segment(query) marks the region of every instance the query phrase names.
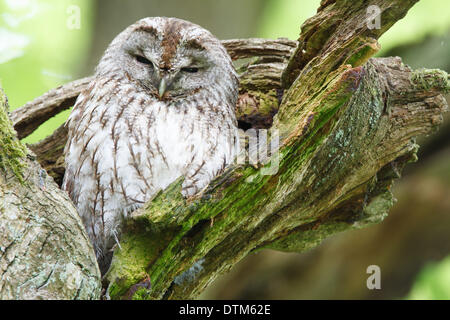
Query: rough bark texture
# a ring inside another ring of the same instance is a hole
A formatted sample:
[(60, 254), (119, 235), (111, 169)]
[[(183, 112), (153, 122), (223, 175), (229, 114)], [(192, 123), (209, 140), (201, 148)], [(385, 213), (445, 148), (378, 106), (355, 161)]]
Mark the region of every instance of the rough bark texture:
[[(393, 193), (398, 200), (382, 223), (363, 229), (340, 233), (325, 240), (320, 246), (302, 254), (292, 254), (269, 250), (265, 250), (252, 255), (242, 261), (229, 273), (218, 279), (202, 293), (201, 298), (210, 299), (363, 299), (401, 299), (409, 293), (418, 273), (429, 263), (440, 261), (446, 257), (450, 251), (449, 231), (450, 225), (450, 149), (447, 147), (425, 160), (420, 156), (420, 163), (408, 167), (408, 174), (394, 184)], [(368, 275), (365, 271), (368, 266), (375, 264), (382, 270), (382, 290), (367, 290), (366, 283)]]
[[(160, 299), (194, 298), (221, 273), (225, 272), (248, 254), (265, 248), (300, 252), (315, 246), (326, 237), (340, 231), (362, 227), (382, 220), (394, 202), (389, 188), (406, 163), (413, 161), (418, 147), (413, 138), (433, 131), (441, 122), (447, 104), (440, 93), (450, 89), (447, 73), (439, 70), (423, 70), (413, 71), (398, 58), (368, 59), (379, 48), (376, 39), (396, 21), (402, 18), (416, 1), (361, 1), (329, 0), (322, 2), (317, 15), (305, 22), (298, 44), (287, 40), (236, 40), (224, 42), (233, 58), (241, 60), (239, 67), (241, 86), (237, 112), (241, 128), (272, 128), (280, 132), (281, 146), (269, 163), (260, 168), (249, 165), (234, 165), (213, 181), (205, 192), (191, 199), (181, 197), (181, 179), (157, 195), (144, 207), (131, 215), (121, 239), (121, 248), (116, 249), (111, 268), (104, 280), (109, 298)], [(54, 135), (32, 147), (41, 163), (57, 180), (62, 173), (61, 149), (65, 141), (65, 130), (61, 127)], [(29, 119), (33, 119), (33, 110), (37, 110), (38, 122), (61, 108), (64, 98), (53, 104), (55, 108), (45, 107), (45, 99), (25, 105)], [(366, 11), (368, 5), (378, 5), (382, 12), (382, 29), (368, 30)], [(20, 110), (12, 116), (20, 137), (28, 134), (31, 121), (25, 121)], [(69, 101), (75, 95), (70, 83), (67, 88)], [(277, 170), (268, 174), (269, 166), (278, 163)], [(65, 87), (58, 89), (64, 95)]]
[[(180, 182), (156, 197), (146, 208), (133, 214), (121, 243), (122, 249), (117, 251), (113, 261), (113, 266), (107, 277), (110, 282), (109, 293), (112, 298), (121, 297), (132, 285), (150, 276), (153, 289), (140, 297), (161, 298), (183, 298), (196, 296), (220, 273), (224, 272), (249, 253), (262, 248), (269, 248), (287, 251), (303, 251), (316, 245), (324, 238), (336, 232), (364, 226), (381, 221), (393, 203), (393, 197), (389, 190), (393, 178), (397, 178), (402, 167), (414, 158), (417, 146), (411, 138), (416, 135), (430, 133), (439, 122), (446, 105), (437, 86), (431, 89), (435, 82), (447, 87), (447, 79), (438, 72), (433, 82), (416, 84), (409, 79), (414, 75), (422, 79), (421, 74), (413, 74), (398, 58), (373, 60), (366, 64), (358, 86), (354, 89), (355, 78), (351, 77), (355, 71), (349, 67), (329, 89), (331, 93), (323, 94), (319, 102), (308, 106), (321, 108), (314, 111), (303, 110), (304, 119), (298, 121), (299, 127), (286, 137), (280, 152), (279, 171), (274, 175), (263, 176), (261, 171), (249, 166), (231, 168), (227, 173), (216, 180), (200, 199), (185, 200), (179, 195)], [(281, 129), (289, 124), (277, 122)]]
[(93, 250), (77, 212), (69, 198), (58, 187), (35, 160), (35, 156), (20, 143), (11, 127), (7, 114), (7, 102), (2, 90), (0, 93), (0, 200), (0, 300), (7, 299), (99, 299), (101, 287), (98, 268)]

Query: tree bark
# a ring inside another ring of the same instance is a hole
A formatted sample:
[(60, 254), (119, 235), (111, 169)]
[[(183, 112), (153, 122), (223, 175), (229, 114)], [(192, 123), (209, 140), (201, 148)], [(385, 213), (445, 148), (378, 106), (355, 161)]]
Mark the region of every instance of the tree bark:
[[(450, 148), (446, 147), (427, 159), (420, 157), (420, 164), (408, 167), (408, 173), (395, 183), (393, 191), (397, 201), (383, 222), (368, 228), (341, 233), (326, 239), (321, 245), (302, 254), (293, 254), (270, 250), (265, 250), (247, 257), (232, 269), (230, 273), (219, 278), (201, 294), (201, 299), (242, 299), (249, 300), (260, 299), (264, 300), (279, 299), (352, 299), (400, 299), (407, 296), (420, 271), (429, 264), (437, 262), (447, 257), (450, 251), (449, 235), (450, 231), (450, 182)], [(379, 265), (382, 275), (381, 286), (382, 290), (368, 290), (366, 284), (368, 276), (366, 270), (369, 265)]]
[(7, 116), (8, 105), (4, 93), (0, 89), (0, 242), (0, 300), (9, 299), (99, 299), (101, 290), (100, 275), (93, 249), (74, 206), (66, 194), (60, 189), (35, 160), (35, 155), (19, 142)]
[[(412, 70), (396, 58), (368, 59), (378, 50), (377, 38), (405, 14), (416, 1), (361, 1), (330, 0), (322, 2), (317, 14), (303, 25), (299, 41), (249, 39), (224, 42), (233, 59), (248, 59), (239, 68), (241, 86), (237, 112), (241, 128), (271, 128), (273, 138), (279, 133), (281, 147), (261, 166), (234, 164), (211, 183), (207, 190), (188, 200), (181, 196), (181, 179), (159, 193), (141, 209), (131, 214), (121, 238), (121, 245), (115, 252), (111, 268), (105, 277), (106, 295), (114, 299), (175, 299), (195, 297), (221, 273), (225, 272), (249, 253), (268, 248), (285, 251), (301, 252), (317, 245), (323, 239), (337, 232), (362, 227), (381, 221), (386, 215), (393, 202), (390, 186), (405, 164), (416, 159), (417, 146), (413, 137), (432, 132), (442, 121), (442, 114), (446, 109), (446, 102), (441, 93), (450, 90), (448, 75), (440, 70)], [(56, 133), (32, 148), (45, 168), (56, 178), (61, 176), (61, 151), (66, 139), (61, 127)], [(46, 104), (46, 97), (40, 102), (34, 101), (12, 115), (15, 128), (23, 132), (29, 127), (35, 111), (39, 114), (38, 122), (59, 108), (62, 102)], [(382, 13), (382, 28), (373, 30), (368, 28), (366, 8), (370, 5), (378, 5)], [(72, 100), (77, 90), (68, 91)], [(22, 116), (26, 109), (30, 121)], [(63, 92), (69, 85), (58, 90)]]

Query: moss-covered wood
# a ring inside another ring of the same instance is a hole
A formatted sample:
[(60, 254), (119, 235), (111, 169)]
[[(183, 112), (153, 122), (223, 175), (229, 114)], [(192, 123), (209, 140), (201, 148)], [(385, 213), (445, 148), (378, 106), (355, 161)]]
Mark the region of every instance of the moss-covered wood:
[[(315, 246), (325, 238), (337, 232), (362, 227), (381, 221), (392, 206), (394, 198), (390, 191), (393, 180), (399, 178), (404, 165), (416, 159), (417, 146), (413, 137), (433, 132), (441, 122), (446, 103), (441, 93), (450, 90), (448, 75), (440, 70), (412, 70), (396, 58), (368, 59), (380, 48), (376, 39), (405, 14), (417, 0), (390, 1), (384, 0), (363, 1), (323, 0), (317, 14), (303, 25), (299, 41), (250, 39), (223, 41), (237, 65), (240, 76), (240, 95), (236, 110), (241, 128), (272, 128), (280, 133), (280, 147), (277, 153), (278, 170), (268, 175), (264, 174), (270, 163), (262, 167), (251, 165), (234, 165), (214, 180), (205, 192), (186, 200), (180, 194), (182, 178), (158, 194), (142, 208), (131, 214), (121, 238), (120, 247), (116, 248), (111, 268), (103, 281), (106, 296), (113, 299), (174, 299), (195, 297), (221, 273), (226, 272), (237, 262), (253, 252), (267, 248), (278, 250), (301, 252)], [(31, 102), (13, 114), (12, 119), (20, 137), (25, 136), (39, 123), (74, 99), (87, 80), (81, 79)], [(61, 179), (64, 170), (61, 151), (66, 139), (64, 128), (60, 128), (51, 136), (32, 147), (39, 161), (55, 179)], [(368, 5), (377, 5), (381, 10), (381, 29), (369, 29), (367, 22)]]
[(24, 164), (22, 160), (26, 154), (26, 149), (18, 140), (15, 132), (12, 128), (12, 124), (8, 116), (8, 102), (6, 96), (0, 87), (0, 169), (5, 173), (10, 170), (20, 182), (23, 182), (23, 174)]
[[(310, 110), (304, 110), (304, 116), (297, 121), (297, 125), (275, 121), (280, 129), (291, 126), (293, 132), (285, 137), (280, 151), (280, 165), (277, 174), (265, 176), (252, 166), (236, 166), (214, 181), (208, 190), (198, 198), (185, 200), (180, 195), (180, 181), (158, 195), (146, 207), (133, 213), (121, 242), (122, 249), (116, 251), (112, 269), (107, 276), (110, 283), (108, 292), (111, 298), (120, 298), (135, 284), (150, 277), (152, 290), (135, 294), (137, 298), (187, 298), (195, 296), (219, 274), (229, 269), (238, 261), (253, 251), (268, 248), (286, 251), (302, 251), (318, 244), (323, 239), (337, 232), (353, 228), (358, 228), (381, 221), (393, 203), (393, 197), (389, 190), (394, 178), (398, 178), (402, 168), (407, 162), (415, 160), (416, 145), (412, 139), (416, 135), (430, 133), (439, 122), (446, 105), (439, 92), (448, 88), (448, 84), (436, 81), (442, 85), (427, 89), (409, 79), (415, 74), (397, 58), (371, 60), (363, 68), (346, 66), (332, 79), (326, 91), (309, 101)], [(439, 78), (442, 73), (436, 72), (434, 77)], [(419, 95), (423, 101), (417, 104)]]

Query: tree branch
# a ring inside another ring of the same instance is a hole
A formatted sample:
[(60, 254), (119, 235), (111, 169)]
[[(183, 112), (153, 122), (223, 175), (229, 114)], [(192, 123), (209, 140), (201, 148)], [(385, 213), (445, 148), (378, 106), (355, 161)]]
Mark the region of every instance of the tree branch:
[(19, 139), (25, 138), (33, 132), (43, 123), (52, 117), (74, 105), (77, 98), (80, 93), (87, 88), (87, 86), (92, 79), (91, 77), (87, 77), (69, 83), (53, 89), (41, 96), (19, 108), (13, 111), (10, 117)]
[[(403, 64), (399, 58), (369, 59), (379, 48), (376, 39), (396, 21), (403, 17), (416, 0), (391, 1), (385, 0), (363, 1), (323, 0), (316, 15), (304, 23), (298, 44), (287, 40), (267, 40), (255, 39), (223, 41), (232, 57), (240, 60), (237, 64), (241, 82), (240, 95), (236, 110), (241, 128), (272, 128), (280, 133), (281, 147), (261, 169), (251, 165), (233, 165), (211, 183), (207, 190), (193, 198), (185, 199), (181, 196), (181, 178), (159, 193), (142, 208), (131, 214), (121, 238), (121, 248), (116, 249), (111, 268), (104, 280), (110, 298), (160, 299), (191, 298), (196, 296), (219, 274), (225, 272), (248, 254), (266, 248), (288, 251), (303, 251), (316, 245), (324, 238), (338, 231), (361, 227), (381, 221), (393, 203), (393, 197), (389, 190), (393, 180), (399, 177), (403, 165), (416, 159), (415, 136), (432, 133), (440, 123), (447, 106), (441, 93), (450, 90), (448, 75), (440, 70), (412, 70)], [(67, 99), (62, 98), (52, 107), (44, 101), (35, 100), (13, 114), (14, 124), (23, 136), (29, 134), (33, 117), (40, 122), (73, 99), (75, 92), (69, 84)], [(66, 138), (65, 128), (60, 128), (52, 136), (32, 147), (41, 163), (57, 178), (64, 170), (61, 154)], [(367, 9), (368, 5), (377, 5), (382, 12), (381, 29), (370, 30), (367, 24)], [(274, 163), (277, 171), (266, 174)], [(66, 92), (62, 86), (60, 94)]]
[[(415, 135), (431, 133), (439, 123), (447, 104), (439, 92), (450, 87), (443, 79), (444, 75), (439, 71), (428, 83), (411, 82), (410, 78), (421, 77), (422, 73), (413, 73), (396, 58), (371, 60), (364, 68), (345, 67), (325, 92), (311, 101), (314, 111), (307, 112), (291, 135), (286, 137), (280, 151), (279, 171), (274, 175), (264, 176), (261, 171), (250, 166), (235, 166), (214, 181), (201, 198), (185, 200), (180, 195), (180, 181), (159, 194), (143, 209), (135, 212), (129, 221), (121, 241), (122, 249), (115, 252), (112, 268), (107, 276), (110, 282), (109, 293), (113, 299), (122, 296), (130, 286), (149, 276), (152, 282), (152, 290), (141, 298), (192, 298), (202, 291), (217, 275), (227, 270), (248, 254), (262, 248), (270, 248), (288, 251), (302, 251), (318, 244), (320, 240), (336, 232), (381, 221), (394, 201), (389, 190), (393, 178), (398, 177), (402, 166), (414, 159), (417, 146), (412, 139)], [(279, 128), (293, 124), (277, 122)]]
[(0, 299), (99, 299), (101, 289), (100, 274), (92, 247), (76, 210), (69, 198), (58, 187), (34, 159), (34, 155), (19, 142), (7, 116), (7, 100), (0, 89), (0, 200)]
[[(289, 88), (300, 73), (311, 62), (315, 65), (319, 65), (321, 60), (331, 60), (333, 64), (333, 70), (344, 64), (348, 63), (356, 67), (362, 65), (375, 53), (380, 49), (376, 40), (390, 28), (396, 22), (404, 17), (408, 11), (418, 0), (393, 1), (389, 0), (358, 0), (354, 1), (340, 0), (322, 0), (316, 15), (307, 20), (302, 26), (299, 40), (299, 44), (291, 58), (282, 76), (283, 88)], [(371, 7), (380, 12), (380, 23), (379, 28), (371, 24), (374, 17), (371, 13)]]
[[(111, 270), (107, 276), (109, 282), (108, 293), (113, 299), (123, 296), (130, 286), (149, 276), (153, 289), (134, 292), (134, 298), (192, 298), (202, 291), (217, 275), (224, 272), (249, 253), (264, 247), (286, 250), (303, 250), (315, 245), (322, 239), (336, 232), (380, 221), (392, 204), (392, 196), (389, 191), (390, 184), (405, 163), (414, 159), (417, 146), (411, 139), (416, 135), (429, 133), (441, 120), (446, 104), (440, 92), (449, 89), (448, 76), (441, 72), (412, 72), (397, 59), (385, 59), (373, 60), (361, 67), (378, 47), (375, 39), (358, 30), (366, 31), (366, 2), (360, 1), (358, 6), (347, 1), (323, 1), (317, 15), (312, 18), (325, 22), (316, 26), (314, 33), (326, 35), (322, 49), (315, 50), (314, 58), (308, 60), (298, 56), (304, 53), (302, 35), (297, 49), (285, 71), (293, 83), (284, 96), (273, 126), (281, 132), (283, 143), (279, 151), (280, 160), (278, 172), (267, 177), (251, 166), (240, 166), (232, 168), (215, 180), (200, 198), (185, 200), (180, 196), (180, 181), (158, 195), (145, 208), (134, 213), (122, 238), (122, 250), (116, 251)], [(391, 2), (375, 1), (388, 16), (384, 29), (373, 33), (377, 37), (398, 19), (402, 18), (415, 1)], [(332, 16), (351, 11), (350, 21), (331, 28), (321, 16), (325, 11)], [(433, 74), (432, 79), (425, 80), (425, 74)], [(305, 62), (295, 67), (298, 60)]]

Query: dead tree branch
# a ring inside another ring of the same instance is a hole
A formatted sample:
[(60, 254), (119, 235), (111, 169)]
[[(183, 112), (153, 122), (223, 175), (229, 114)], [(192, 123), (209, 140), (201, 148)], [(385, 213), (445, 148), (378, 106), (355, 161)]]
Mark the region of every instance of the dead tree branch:
[[(121, 248), (116, 249), (111, 268), (104, 280), (108, 296), (114, 299), (128, 298), (141, 299), (175, 299), (195, 297), (220, 274), (232, 268), (234, 264), (252, 252), (266, 248), (300, 252), (312, 247), (331, 234), (381, 221), (393, 204), (393, 196), (389, 190), (394, 179), (399, 178), (403, 166), (416, 159), (417, 146), (413, 137), (433, 132), (441, 122), (447, 106), (442, 94), (450, 89), (448, 74), (439, 70), (412, 70), (396, 58), (369, 59), (379, 48), (377, 38), (404, 16), (417, 0), (376, 0), (370, 1), (324, 0), (315, 16), (305, 22), (298, 43), (282, 39), (274, 40), (251, 39), (223, 41), (236, 63), (241, 81), (240, 95), (236, 110), (241, 128), (270, 128), (280, 134), (280, 147), (265, 165), (259, 168), (252, 165), (234, 165), (212, 182), (205, 192), (189, 200), (181, 196), (181, 178), (131, 215), (121, 239)], [(20, 137), (26, 136), (45, 120), (70, 105), (86, 84), (88, 78), (62, 87), (14, 112), (12, 118)], [(67, 137), (63, 127), (43, 141), (31, 147), (41, 164), (58, 181), (63, 173), (62, 149)], [(369, 29), (367, 10), (369, 5), (376, 5), (381, 11), (381, 29)]]

